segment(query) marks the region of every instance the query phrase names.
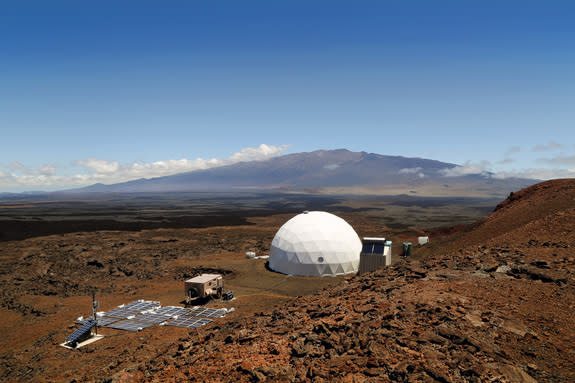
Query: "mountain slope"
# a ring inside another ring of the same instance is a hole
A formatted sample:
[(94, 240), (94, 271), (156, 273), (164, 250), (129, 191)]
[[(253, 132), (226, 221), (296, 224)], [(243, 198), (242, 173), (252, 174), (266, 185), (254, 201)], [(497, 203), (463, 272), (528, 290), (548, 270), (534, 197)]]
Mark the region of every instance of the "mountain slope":
[[(570, 217), (570, 209), (575, 208), (575, 181), (571, 179), (559, 179), (539, 183), (516, 192), (510, 193), (508, 197), (497, 206), (492, 214), (446, 239), (447, 241), (433, 244), (427, 250), (431, 251), (436, 245), (446, 249), (480, 246), (490, 243), (513, 240), (516, 245), (522, 241), (527, 242), (534, 239), (535, 231), (541, 232), (543, 237), (558, 237), (565, 233), (571, 233), (570, 229), (561, 230), (557, 229), (565, 225), (565, 216)], [(528, 239), (527, 226), (532, 234)]]
[(472, 195), (499, 196), (507, 194), (512, 190), (531, 184), (532, 180), (496, 180), (476, 175), (453, 177), (445, 177), (445, 170), (453, 168), (457, 165), (427, 159), (390, 156), (340, 149), (328, 151), (320, 150), (309, 153), (299, 153), (277, 157), (263, 161), (244, 162), (231, 165), (150, 179), (143, 179), (112, 185), (104, 185), (100, 184), (77, 190), (84, 192), (165, 192), (210, 191), (264, 190), (287, 191), (310, 191), (322, 193), (387, 194), (396, 194), (407, 193), (423, 195)]

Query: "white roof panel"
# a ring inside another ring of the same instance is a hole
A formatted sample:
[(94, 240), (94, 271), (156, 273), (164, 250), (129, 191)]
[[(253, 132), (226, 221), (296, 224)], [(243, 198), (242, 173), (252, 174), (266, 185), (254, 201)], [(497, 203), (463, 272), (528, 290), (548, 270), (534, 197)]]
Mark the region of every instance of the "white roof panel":
[(363, 237), (363, 240), (366, 241), (381, 242), (385, 242), (386, 240), (386, 238), (368, 237)]
[(204, 283), (208, 282), (213, 279), (221, 277), (221, 275), (219, 274), (202, 274), (199, 276), (197, 276), (190, 279), (186, 280), (186, 282), (195, 283)]

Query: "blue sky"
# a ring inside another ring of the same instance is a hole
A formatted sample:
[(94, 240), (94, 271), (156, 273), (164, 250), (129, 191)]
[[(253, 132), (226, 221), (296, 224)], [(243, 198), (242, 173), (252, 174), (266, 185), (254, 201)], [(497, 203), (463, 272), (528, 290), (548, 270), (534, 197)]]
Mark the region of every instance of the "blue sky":
[(543, 178), (575, 176), (575, 2), (569, 1), (240, 1), (24, 1), (0, 3), (0, 191), (53, 190), (64, 187), (148, 177), (295, 152), (341, 148), (385, 154), (427, 158), (460, 164), (462, 173), (489, 170), (501, 177), (516, 175)]

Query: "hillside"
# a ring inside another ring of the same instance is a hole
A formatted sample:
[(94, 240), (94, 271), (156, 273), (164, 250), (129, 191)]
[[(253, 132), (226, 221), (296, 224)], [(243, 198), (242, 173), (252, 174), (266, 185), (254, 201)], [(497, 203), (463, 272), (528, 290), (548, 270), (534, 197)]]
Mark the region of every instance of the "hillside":
[(565, 217), (570, 216), (569, 209), (573, 208), (575, 199), (575, 189), (573, 179), (559, 179), (536, 184), (516, 192), (512, 192), (506, 199), (497, 205), (494, 212), (487, 217), (465, 228), (459, 233), (452, 235), (445, 241), (436, 242), (426, 250), (450, 249), (454, 247), (458, 249), (477, 245), (492, 244), (503, 242), (509, 242), (520, 246), (522, 242), (533, 240), (544, 242), (551, 241), (551, 237), (559, 240), (563, 234), (569, 235), (570, 230), (567, 224), (566, 232), (558, 229), (565, 226)]
[[(171, 225), (126, 231), (99, 225), (87, 232), (75, 231), (0, 242), (0, 278), (3, 288), (0, 295), (0, 374), (6, 381), (93, 382), (188, 382), (309, 381), (344, 382), (429, 381), (452, 382), (575, 382), (575, 320), (572, 314), (575, 304), (575, 179), (545, 182), (513, 193), (489, 216), (469, 226), (439, 230), (429, 245), (418, 247), (410, 258), (402, 259), (395, 253), (395, 265), (361, 277), (312, 278), (290, 277), (266, 269), (265, 260), (248, 260), (244, 253), (250, 249), (265, 254), (277, 230), (298, 210), (322, 206), (346, 219), (361, 236), (387, 235), (396, 245), (421, 233), (414, 215), (419, 214), (441, 223), (435, 213), (457, 215), (462, 212), (455, 202), (429, 210), (406, 199), (393, 199), (390, 205), (378, 205), (372, 198), (335, 205), (326, 196), (302, 206), (291, 200), (260, 201), (259, 195), (243, 200), (232, 197), (172, 206), (175, 216), (166, 214), (164, 202), (131, 204), (121, 198), (95, 218), (106, 218), (123, 206), (125, 218), (131, 219), (135, 206), (143, 206), (138, 219), (154, 221), (181, 215), (186, 208), (199, 214), (223, 214), (215, 221), (191, 227)], [(104, 327), (99, 330), (106, 338), (75, 351), (58, 347), (73, 330), (76, 317), (90, 314), (91, 292), (96, 291), (103, 311), (137, 299), (161, 300), (163, 306), (182, 305), (182, 281), (203, 271), (224, 273), (226, 286), (235, 292), (234, 302), (209, 301), (206, 306), (235, 308), (234, 312), (196, 330), (159, 325), (133, 333)], [(54, 223), (69, 220), (70, 211), (54, 201), (45, 201), (65, 217), (54, 216)], [(409, 227), (392, 228), (393, 217), (411, 216)], [(244, 219), (240, 207), (267, 211)], [(23, 200), (22, 215), (37, 209)], [(393, 212), (392, 206), (405, 203), (408, 209)], [(81, 203), (79, 213), (94, 211)], [(226, 206), (233, 208), (227, 213), (220, 209)]]
[[(138, 370), (124, 373), (123, 378), (138, 377), (150, 381), (185, 381), (191, 378), (200, 381), (345, 381), (536, 382), (566, 382), (575, 380), (575, 320), (572, 315), (575, 303), (575, 179), (545, 182), (511, 195), (492, 215), (465, 231), (437, 241), (396, 265), (363, 277), (351, 278), (344, 284), (324, 290), (315, 296), (301, 297), (272, 311), (216, 326), (204, 332), (180, 339), (167, 353), (141, 365)], [(442, 246), (455, 240), (457, 249), (445, 250)]]
[(518, 179), (501, 180), (479, 175), (446, 176), (446, 171), (454, 168), (458, 165), (428, 159), (393, 156), (362, 152), (353, 152), (343, 149), (338, 150), (320, 150), (312, 152), (291, 154), (260, 161), (243, 162), (231, 165), (149, 179), (143, 179), (111, 185), (98, 184), (76, 190), (75, 192), (110, 193), (173, 192), (206, 191), (258, 191), (305, 192), (335, 194), (377, 194), (395, 195), (399, 194), (501, 197), (513, 190), (532, 184), (534, 180)]

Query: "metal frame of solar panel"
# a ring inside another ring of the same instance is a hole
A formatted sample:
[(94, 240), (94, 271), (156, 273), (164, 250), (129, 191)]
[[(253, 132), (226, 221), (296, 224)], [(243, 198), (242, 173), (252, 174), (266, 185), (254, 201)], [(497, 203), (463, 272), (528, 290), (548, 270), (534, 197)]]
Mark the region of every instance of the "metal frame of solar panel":
[(188, 328), (198, 328), (203, 326), (213, 321), (205, 318), (199, 318), (187, 316), (183, 316), (172, 320), (168, 322), (167, 321), (167, 325), (172, 326)]
[(122, 321), (112, 323), (108, 325), (105, 326), (105, 327), (136, 332), (154, 325), (154, 323), (139, 322), (134, 320), (120, 320)]
[(213, 318), (220, 318), (224, 317), (227, 313), (227, 310), (223, 309), (204, 308), (198, 307), (200, 308), (195, 308), (191, 310), (189, 314), (186, 315), (189, 316), (194, 317)]
[(155, 311), (156, 314), (165, 315), (171, 318), (188, 315), (190, 311), (189, 309), (181, 307), (173, 306), (164, 306), (166, 307), (162, 307)]
[(92, 319), (88, 319), (81, 327), (77, 329), (70, 335), (66, 339), (66, 343), (72, 345), (72, 347), (75, 347), (77, 343), (85, 338), (88, 338), (91, 333), (91, 329), (96, 326), (97, 322)]

